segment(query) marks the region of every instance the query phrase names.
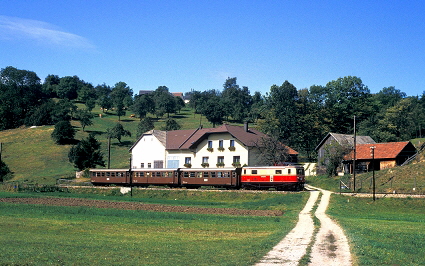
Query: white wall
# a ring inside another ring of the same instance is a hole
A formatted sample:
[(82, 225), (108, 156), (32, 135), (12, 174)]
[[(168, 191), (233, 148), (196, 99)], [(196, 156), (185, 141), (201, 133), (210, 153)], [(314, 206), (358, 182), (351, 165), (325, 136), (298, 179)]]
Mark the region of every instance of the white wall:
[(132, 150), (132, 168), (141, 168), (141, 163), (144, 163), (144, 167), (148, 169), (148, 165), (150, 162), (152, 169), (154, 166), (154, 160), (164, 160), (164, 168), (166, 168), (165, 152), (165, 148), (160, 142), (157, 138), (152, 135), (144, 135), (137, 144)]

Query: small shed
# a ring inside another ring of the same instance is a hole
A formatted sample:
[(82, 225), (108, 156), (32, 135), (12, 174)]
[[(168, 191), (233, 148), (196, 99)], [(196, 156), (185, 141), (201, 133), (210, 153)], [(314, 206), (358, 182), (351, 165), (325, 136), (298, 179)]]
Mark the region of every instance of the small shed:
[[(364, 172), (374, 170), (381, 170), (395, 167), (400, 165), (404, 163), (407, 159), (416, 154), (417, 151), (413, 144), (409, 141), (403, 142), (394, 142), (384, 143), (366, 144), (362, 144), (356, 145), (356, 169), (360, 172)], [(344, 157), (344, 168), (346, 173), (352, 173), (353, 157), (353, 152)]]
[[(326, 164), (323, 159), (325, 155), (325, 147), (333, 142), (336, 142), (341, 145), (349, 145), (350, 147), (354, 147), (354, 135), (344, 134), (333, 133), (329, 132), (325, 137), (318, 145), (315, 150), (317, 151), (318, 155), (318, 165), (325, 164)], [(376, 143), (370, 136), (356, 136), (356, 144), (365, 144)]]

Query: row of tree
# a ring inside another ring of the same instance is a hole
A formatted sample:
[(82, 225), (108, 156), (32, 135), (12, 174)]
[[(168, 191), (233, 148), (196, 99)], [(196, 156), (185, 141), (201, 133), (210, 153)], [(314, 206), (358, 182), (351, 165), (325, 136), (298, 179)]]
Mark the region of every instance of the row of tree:
[[(242, 123), (246, 121), (257, 122), (261, 131), (274, 137), (298, 151), (308, 159), (313, 160), (315, 147), (328, 132), (353, 134), (354, 117), (356, 117), (358, 134), (370, 136), (379, 142), (406, 140), (422, 136), (425, 119), (425, 95), (417, 96), (409, 96), (394, 87), (387, 87), (373, 95), (359, 77), (347, 76), (329, 82), (324, 86), (313, 85), (309, 88), (299, 89), (286, 80), (282, 85), (272, 85), (266, 95), (256, 92), (252, 95), (247, 87), (238, 85), (236, 77), (226, 79), (222, 90), (189, 91), (185, 96), (190, 100), (189, 105), (195, 109), (196, 113), (204, 115), (214, 126), (229, 121)], [(42, 84), (35, 72), (8, 67), (1, 70), (0, 95), (0, 130), (18, 127), (22, 125), (39, 125), (54, 124), (74, 118), (79, 120), (83, 128), (91, 123), (91, 111), (97, 103), (104, 111), (113, 108), (119, 118), (125, 114), (126, 110), (130, 110), (141, 119), (138, 135), (153, 128), (153, 122), (147, 117), (148, 113), (160, 117), (178, 112), (185, 104), (180, 97), (173, 97), (166, 86), (160, 86), (152, 93), (133, 96), (133, 90), (124, 82), (118, 82), (113, 87), (103, 84), (95, 86), (80, 79), (76, 76), (59, 77), (55, 75), (48, 75)], [(171, 119), (167, 121), (167, 130), (179, 129), (178, 123)], [(87, 110), (78, 110), (73, 103), (74, 99), (86, 104)]]

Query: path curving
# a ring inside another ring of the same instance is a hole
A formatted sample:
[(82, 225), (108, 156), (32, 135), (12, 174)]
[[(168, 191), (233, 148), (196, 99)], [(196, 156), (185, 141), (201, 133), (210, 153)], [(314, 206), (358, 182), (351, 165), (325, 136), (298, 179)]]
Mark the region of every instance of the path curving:
[[(307, 253), (307, 249), (311, 246), (310, 261), (309, 265), (340, 265), (338, 266), (352, 265), (351, 255), (347, 238), (342, 229), (338, 224), (325, 214), (327, 208), (329, 204), (331, 192), (317, 188), (311, 187), (307, 187), (314, 190), (310, 191), (310, 197), (305, 206), (299, 215), (299, 220), (294, 229), (268, 253), (262, 259), (256, 266), (275, 265), (298, 265), (302, 257)], [(320, 229), (314, 237), (314, 224), (311, 212), (317, 201), (320, 193), (323, 193), (319, 204), (315, 212), (315, 216), (320, 220)]]
[(316, 236), (316, 239), (311, 251), (310, 260), (311, 261), (309, 265), (337, 265), (341, 266), (352, 265), (351, 255), (347, 237), (346, 237), (342, 228), (325, 213), (329, 204), (331, 191), (321, 190), (323, 194), (319, 205), (314, 215), (320, 220), (320, 228)]
[(256, 264), (257, 266), (272, 265), (297, 265), (300, 260), (306, 253), (307, 248), (310, 244), (314, 233), (314, 223), (311, 214), (311, 212), (317, 200), (320, 193), (319, 191), (312, 191), (308, 200), (304, 208), (299, 215), (299, 220), (295, 227), (289, 232), (287, 236), (274, 247), (260, 262)]

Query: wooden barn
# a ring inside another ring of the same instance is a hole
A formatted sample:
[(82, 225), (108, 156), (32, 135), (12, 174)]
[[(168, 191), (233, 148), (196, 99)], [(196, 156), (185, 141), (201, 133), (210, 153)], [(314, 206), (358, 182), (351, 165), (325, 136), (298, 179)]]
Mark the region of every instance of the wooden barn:
[[(356, 166), (357, 172), (365, 172), (373, 170), (381, 170), (395, 167), (400, 165), (405, 162), (408, 158), (412, 156), (416, 153), (416, 149), (413, 144), (409, 140), (404, 142), (394, 142), (384, 143), (366, 144), (362, 144), (356, 145)], [(344, 165), (344, 173), (352, 173), (353, 161), (353, 152), (352, 152), (346, 156), (343, 163)]]

